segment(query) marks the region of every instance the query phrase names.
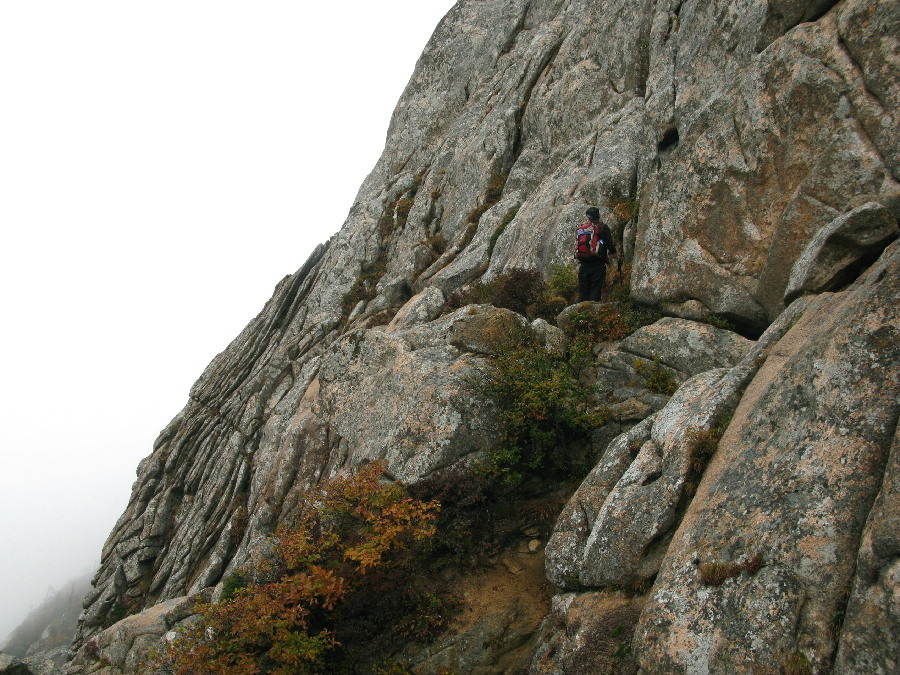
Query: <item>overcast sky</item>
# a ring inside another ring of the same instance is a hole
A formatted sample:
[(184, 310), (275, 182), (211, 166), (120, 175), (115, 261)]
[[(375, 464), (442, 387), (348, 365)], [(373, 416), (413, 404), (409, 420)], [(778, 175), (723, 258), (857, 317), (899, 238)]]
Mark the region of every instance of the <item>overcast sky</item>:
[(211, 359), (258, 313), (280, 279), (300, 268), (314, 247), (340, 228), (362, 181), (381, 153), (390, 115), (429, 36), (453, 0), (397, 0), (336, 2), (193, 0), (27, 0), (0, 2), (0, 294), (3, 385), (0, 389), (0, 642), (49, 591), (98, 563), (103, 542), (126, 505), (139, 460), (148, 454), (158, 433), (187, 401), (188, 390)]

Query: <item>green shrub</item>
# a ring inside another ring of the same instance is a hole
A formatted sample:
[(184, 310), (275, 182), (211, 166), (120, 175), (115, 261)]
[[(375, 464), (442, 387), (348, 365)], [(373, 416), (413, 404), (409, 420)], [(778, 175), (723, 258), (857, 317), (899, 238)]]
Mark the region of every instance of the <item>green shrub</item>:
[(221, 597), (223, 601), (232, 599), (238, 591), (242, 590), (247, 587), (247, 581), (244, 575), (239, 571), (234, 571), (225, 578), (223, 584), (223, 589)]
[(576, 374), (566, 357), (548, 353), (540, 344), (522, 335), (507, 336), (505, 344), (499, 344), (495, 356), (490, 360), (482, 390), (498, 407), (503, 426), (502, 445), (490, 456), (490, 470), (509, 482), (518, 482), (525, 474), (545, 470), (558, 470), (562, 468), (551, 451), (585, 432), (590, 427), (588, 412), (589, 391), (578, 381)]
[(551, 296), (556, 297), (562, 297), (567, 301), (566, 305), (570, 304), (576, 300), (579, 288), (578, 273), (577, 269), (571, 264), (553, 264), (550, 269), (548, 285), (548, 291)]
[(722, 317), (715, 315), (710, 315), (706, 320), (707, 323), (715, 327), (733, 332), (737, 331), (736, 325), (732, 322)]
[(643, 383), (646, 388), (652, 392), (667, 395), (673, 395), (678, 388), (678, 384), (671, 372), (661, 362), (660, 357), (654, 355), (653, 362), (635, 361), (634, 365), (637, 372), (643, 379)]

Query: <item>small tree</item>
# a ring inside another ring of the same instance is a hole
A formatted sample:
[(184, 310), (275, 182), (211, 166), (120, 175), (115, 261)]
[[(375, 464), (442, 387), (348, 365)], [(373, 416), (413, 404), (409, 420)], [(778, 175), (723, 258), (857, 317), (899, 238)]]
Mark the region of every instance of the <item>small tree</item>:
[(381, 484), (382, 464), (372, 462), (354, 476), (337, 479), (310, 493), (290, 526), (279, 530), (275, 538), (276, 562), (273, 582), (237, 590), (231, 599), (197, 607), (202, 619), (188, 629), (172, 644), (167, 658), (176, 675), (249, 675), (257, 673), (292, 674), (318, 672), (330, 651), (339, 644), (331, 622), (333, 610), (346, 599), (371, 571), (401, 564), (412, 542), (433, 536), (437, 503), (411, 499), (399, 483)]

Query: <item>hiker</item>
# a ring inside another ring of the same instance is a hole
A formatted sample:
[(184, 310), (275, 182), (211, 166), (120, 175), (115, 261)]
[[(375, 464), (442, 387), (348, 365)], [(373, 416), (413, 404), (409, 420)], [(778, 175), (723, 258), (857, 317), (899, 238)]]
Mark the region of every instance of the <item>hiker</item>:
[(612, 234), (607, 224), (600, 221), (599, 209), (595, 207), (589, 207), (586, 212), (589, 221), (579, 225), (576, 234), (575, 258), (580, 262), (579, 277), (579, 302), (590, 301), (599, 303), (606, 274), (606, 266), (609, 262), (608, 254), (616, 254), (616, 249)]

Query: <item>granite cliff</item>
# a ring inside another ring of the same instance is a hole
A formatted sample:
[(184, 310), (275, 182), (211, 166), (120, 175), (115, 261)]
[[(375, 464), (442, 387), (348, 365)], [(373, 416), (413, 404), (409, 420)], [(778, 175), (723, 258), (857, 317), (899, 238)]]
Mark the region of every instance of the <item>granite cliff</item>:
[[(563, 338), (555, 326), (485, 305), (446, 311), (453, 293), (518, 269), (548, 271), (570, 259), (571, 232), (589, 204), (601, 207), (619, 237), (634, 302), (657, 308), (666, 317), (620, 341), (596, 344), (590, 376), (609, 413), (590, 437), (594, 467), (555, 517), (543, 551), (552, 588), (544, 612), (490, 622), (506, 605), (484, 609), (477, 640), (453, 627), (431, 647), (402, 653), (414, 672), (601, 672), (617, 667), (643, 672), (895, 672), (900, 665), (900, 549), (897, 422), (900, 411), (900, 253), (897, 220), (900, 215), (900, 5), (888, 0), (611, 0), (460, 0), (436, 28), (393, 115), (383, 155), (360, 189), (343, 227), (277, 288), (262, 311), (207, 368), (139, 468), (129, 504), (110, 535), (76, 634), (67, 673), (137, 672), (144, 656), (193, 611), (192, 596), (211, 596), (226, 575), (244, 563), (313, 485), (374, 460), (384, 461), (388, 478), (413, 483), (478, 463), (499, 443), (492, 403), (470, 384), (491, 352), (489, 336), (504, 326), (532, 332), (550, 350)], [(664, 395), (640, 384), (640, 364), (660, 364), (679, 387)], [(693, 458), (699, 440), (715, 432), (715, 450), (702, 466)], [(523, 573), (512, 559), (506, 573)]]

